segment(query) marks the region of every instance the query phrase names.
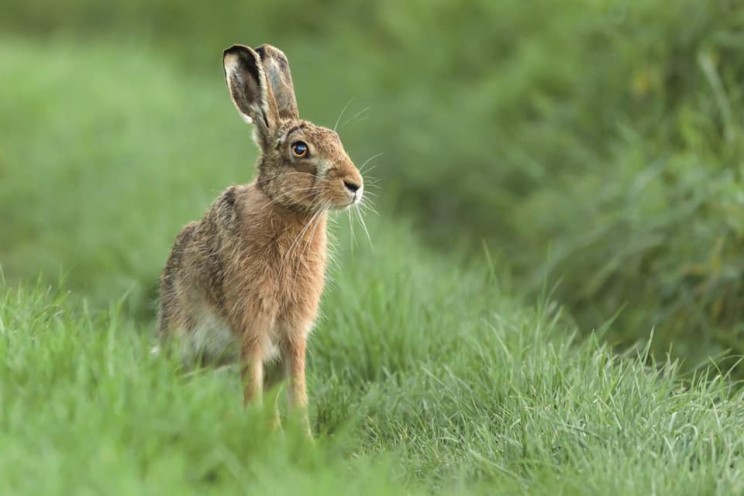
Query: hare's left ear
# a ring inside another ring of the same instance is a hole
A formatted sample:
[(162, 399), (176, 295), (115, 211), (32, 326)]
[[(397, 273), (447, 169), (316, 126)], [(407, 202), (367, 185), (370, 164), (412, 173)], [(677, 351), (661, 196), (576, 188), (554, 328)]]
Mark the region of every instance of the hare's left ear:
[(255, 125), (259, 144), (263, 149), (268, 147), (272, 130), (276, 128), (279, 118), (275, 101), (272, 96), (261, 60), (258, 54), (250, 48), (242, 45), (234, 45), (223, 52), (223, 61), (226, 80), (231, 97), (238, 111), (245, 121)]
[(282, 119), (298, 119), (299, 117), (294, 88), (288, 60), (284, 53), (279, 49), (268, 44), (264, 44), (254, 50), (260, 56), (268, 83), (271, 89), (277, 108), (279, 115)]

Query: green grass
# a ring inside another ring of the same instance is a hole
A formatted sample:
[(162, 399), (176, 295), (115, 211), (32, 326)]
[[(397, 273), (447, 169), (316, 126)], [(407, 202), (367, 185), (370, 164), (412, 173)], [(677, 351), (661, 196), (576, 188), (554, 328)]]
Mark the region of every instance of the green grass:
[[(290, 428), (285, 436), (269, 435), (262, 412), (242, 409), (237, 377), (223, 373), (180, 374), (174, 361), (150, 355), (149, 335), (135, 333), (131, 323), (120, 320), (120, 310), (93, 313), (47, 291), (3, 289), (1, 325), (3, 366), (0, 375), (3, 403), (0, 413), (0, 434), (4, 448), (0, 460), (3, 476), (0, 488), (4, 494), (57, 494), (82, 493), (145, 494), (202, 494), (206, 491), (246, 492), (250, 488), (262, 488), (278, 494), (292, 494), (300, 486), (308, 484), (331, 493), (356, 484), (368, 494), (380, 494), (375, 488), (386, 487), (372, 478), (373, 468), (360, 467), (360, 478), (354, 477), (343, 461), (307, 443)], [(345, 478), (340, 480), (327, 477), (334, 469)]]
[[(0, 494), (164, 494), (242, 493), (311, 494), (737, 494), (744, 491), (742, 392), (723, 373), (697, 376), (680, 372), (678, 362), (653, 359), (646, 347), (617, 356), (600, 339), (613, 328), (606, 318), (597, 336), (579, 327), (544, 295), (536, 305), (524, 304), (521, 289), (510, 282), (511, 265), (492, 255), (465, 256), (457, 250), (433, 251), (422, 243), (411, 219), (396, 206), (406, 203), (386, 189), (377, 190), (379, 215), (367, 215), (371, 243), (341, 214), (334, 228), (336, 256), (320, 322), (310, 344), (308, 376), (315, 444), (304, 439), (290, 417), (284, 434), (267, 432), (265, 412), (242, 406), (238, 374), (232, 369), (185, 374), (171, 358), (150, 355), (156, 279), (178, 227), (200, 214), (225, 185), (249, 180), (255, 155), (248, 130), (230, 107), (220, 70), (193, 75), (179, 62), (132, 42), (86, 44), (58, 39), (52, 44), (13, 36), (0, 40), (1, 92), (13, 97), (0, 99), (0, 259), (5, 274), (0, 297)], [(349, 152), (359, 164), (371, 154), (350, 128)], [(317, 101), (304, 107), (300, 90), (300, 105), (314, 121)], [(638, 326), (634, 334), (650, 339), (650, 327)], [(298, 87), (306, 72), (295, 70)], [(319, 120), (336, 118), (326, 109)]]
[(118, 307), (97, 313), (41, 287), (3, 288), (0, 297), (0, 438), (2, 442), (0, 490), (5, 494), (60, 494), (88, 491), (116, 494), (268, 492), (278, 494), (324, 494), (352, 491), (367, 495), (433, 491), (444, 494), (736, 494), (744, 490), (742, 394), (721, 376), (710, 382), (689, 376), (684, 382), (673, 364), (650, 364), (644, 356), (617, 357), (593, 339), (578, 343), (553, 307), (524, 308), (503, 294), (489, 273), (452, 267), (419, 248), (402, 230), (378, 236), (376, 249), (341, 250), (334, 283), (325, 300), (325, 315), (310, 344), (309, 380), (316, 444), (309, 444), (291, 421), (284, 433), (270, 434), (264, 412), (243, 408), (236, 369), (182, 374), (174, 360), (150, 355), (151, 326), (135, 326)]

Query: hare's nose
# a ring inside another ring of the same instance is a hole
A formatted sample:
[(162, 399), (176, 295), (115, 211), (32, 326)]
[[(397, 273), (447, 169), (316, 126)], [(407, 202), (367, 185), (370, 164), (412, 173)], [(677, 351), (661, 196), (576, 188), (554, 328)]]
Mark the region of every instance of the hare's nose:
[(361, 185), (355, 182), (349, 181), (344, 180), (343, 183), (345, 187), (350, 193), (354, 194), (360, 189)]

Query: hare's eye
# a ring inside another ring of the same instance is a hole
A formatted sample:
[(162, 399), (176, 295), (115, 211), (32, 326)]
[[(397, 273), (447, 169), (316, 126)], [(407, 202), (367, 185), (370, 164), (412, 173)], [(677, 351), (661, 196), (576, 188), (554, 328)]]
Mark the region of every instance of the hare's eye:
[(309, 150), (308, 146), (305, 142), (301, 141), (297, 141), (291, 144), (291, 148), (292, 154), (296, 157), (301, 158), (305, 158), (308, 154)]

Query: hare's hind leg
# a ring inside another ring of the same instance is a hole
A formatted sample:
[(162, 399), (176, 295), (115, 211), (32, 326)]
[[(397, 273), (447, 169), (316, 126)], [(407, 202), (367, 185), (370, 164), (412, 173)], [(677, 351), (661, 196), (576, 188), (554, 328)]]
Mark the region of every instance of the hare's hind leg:
[(194, 319), (189, 319), (189, 310), (184, 301), (183, 282), (186, 251), (192, 239), (198, 223), (192, 222), (184, 227), (177, 236), (160, 277), (159, 294), (159, 304), (157, 322), (157, 336), (160, 346), (156, 346), (157, 351), (183, 331), (183, 327), (189, 327), (189, 323)]
[(165, 333), (161, 333), (161, 346), (172, 346), (180, 355), (181, 363), (185, 368), (190, 369), (196, 366), (221, 366), (237, 362), (238, 354), (238, 341), (230, 331), (226, 323), (203, 305), (197, 305), (196, 308), (189, 308)]
[(160, 344), (174, 347), (180, 355), (182, 365), (188, 369), (198, 365), (222, 365), (237, 361), (238, 355), (237, 340), (230, 330), (226, 322), (218, 314), (198, 293), (190, 284), (176, 284), (175, 296), (167, 300), (163, 299), (159, 313), (159, 332)]

